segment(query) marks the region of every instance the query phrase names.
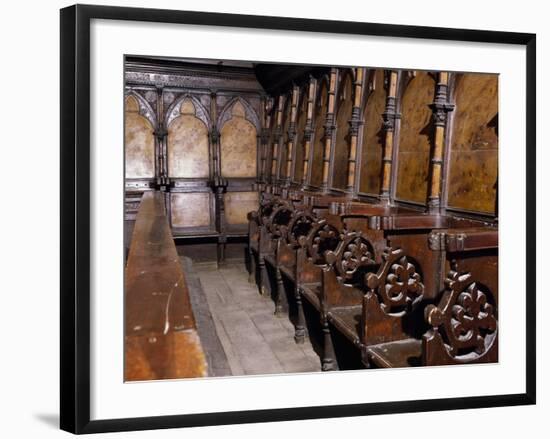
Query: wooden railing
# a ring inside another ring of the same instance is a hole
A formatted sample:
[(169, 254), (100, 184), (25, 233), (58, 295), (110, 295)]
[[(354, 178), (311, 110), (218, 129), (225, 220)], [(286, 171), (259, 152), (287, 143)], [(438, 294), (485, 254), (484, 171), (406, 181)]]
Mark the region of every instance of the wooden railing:
[(163, 194), (159, 192), (144, 193), (137, 215), (125, 273), (125, 381), (133, 381), (207, 376), (207, 364), (197, 331), (184, 273), (182, 269), (166, 216)]

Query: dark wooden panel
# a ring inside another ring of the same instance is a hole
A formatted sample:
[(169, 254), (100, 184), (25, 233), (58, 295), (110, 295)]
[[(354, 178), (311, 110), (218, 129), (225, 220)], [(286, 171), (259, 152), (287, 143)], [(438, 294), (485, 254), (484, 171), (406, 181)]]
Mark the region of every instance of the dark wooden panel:
[(324, 127), (327, 111), (328, 86), (325, 80), (322, 79), (315, 106), (313, 150), (311, 168), (311, 177), (310, 184), (314, 186), (320, 186), (322, 182), (324, 145), (323, 141), (324, 133)]
[(342, 79), (337, 98), (338, 102), (336, 118), (336, 138), (333, 163), (332, 187), (339, 189), (345, 189), (347, 185), (348, 167), (348, 161), (350, 149), (349, 122), (351, 120), (353, 104), (353, 98), (352, 94), (353, 80), (351, 72), (348, 69), (341, 73), (344, 75)]
[(384, 86), (384, 71), (378, 68), (374, 73), (372, 85), (373, 89), (366, 103), (364, 110), (364, 122), (361, 155), (361, 165), (359, 191), (365, 193), (374, 194), (378, 195), (380, 191), (385, 132), (383, 128), (383, 119), (382, 115), (384, 111), (387, 96), (387, 92)]
[(207, 364), (197, 332), (185, 278), (166, 218), (164, 204), (164, 194), (157, 192), (144, 193), (136, 221), (125, 274), (125, 381), (195, 377), (207, 376)]
[(398, 151), (398, 166), (396, 192), (397, 198), (421, 203), (425, 203), (427, 199), (430, 153), (434, 127), (432, 117), (432, 111), (429, 106), (434, 102), (435, 80), (428, 72), (417, 72), (404, 91), (401, 104), (401, 118)]
[(454, 96), (456, 105), (453, 123), (450, 160), (450, 174), (448, 191), (448, 202), (449, 206), (475, 211), (487, 212), (492, 214), (495, 212), (498, 170), (498, 76), (485, 74), (462, 74), (457, 76)]

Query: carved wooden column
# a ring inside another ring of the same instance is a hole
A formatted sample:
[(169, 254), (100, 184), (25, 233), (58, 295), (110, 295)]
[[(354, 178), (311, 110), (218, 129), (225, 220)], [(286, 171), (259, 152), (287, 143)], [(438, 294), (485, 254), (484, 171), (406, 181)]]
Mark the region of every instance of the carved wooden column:
[(290, 116), (290, 121), (287, 134), (286, 166), (285, 185), (289, 187), (292, 177), (290, 176), (294, 175), (294, 168), (293, 164), (294, 160), (294, 143), (296, 136), (296, 127), (297, 109), (299, 93), (299, 89), (297, 86), (293, 86), (291, 99)]
[(226, 190), (228, 182), (221, 176), (221, 156), (220, 133), (217, 126), (217, 93), (212, 90), (210, 102), (210, 111), (212, 123), (210, 130), (210, 137), (213, 162), (213, 166), (210, 185), (214, 193), (215, 213), (215, 219), (216, 229), (218, 233), (217, 252), (217, 261), (219, 265), (224, 263), (225, 259), (225, 247), (227, 239), (225, 232), (225, 215), (224, 194)]
[(365, 73), (365, 68), (355, 68), (354, 97), (351, 120), (349, 121), (350, 127), (350, 148), (348, 162), (348, 178), (346, 190), (354, 197), (357, 195), (357, 179), (358, 173), (356, 172), (357, 156), (358, 134), (361, 121), (360, 117), (362, 96), (363, 80)]
[(392, 175), (393, 155), (393, 150), (395, 123), (396, 119), (400, 116), (396, 112), (396, 97), (398, 76), (398, 72), (394, 71), (389, 71), (387, 78), (387, 84), (388, 92), (384, 114), (383, 112), (385, 135), (385, 140), (383, 162), (383, 172), (382, 183), (380, 193), (380, 200), (382, 203), (389, 204), (390, 200), (390, 195)]
[(162, 190), (169, 182), (168, 178), (167, 159), (167, 131), (165, 125), (163, 95), (163, 86), (156, 86), (157, 97), (156, 104), (157, 122), (157, 126), (154, 133), (155, 135), (157, 147), (156, 148), (156, 172), (157, 184)]
[(278, 99), (276, 113), (275, 115), (276, 119), (276, 126), (273, 137), (272, 142), (272, 156), (271, 179), (271, 184), (277, 183), (279, 176), (278, 168), (279, 169), (278, 163), (279, 147), (281, 141), (282, 133), (282, 120), (283, 104), (284, 98), (281, 94)]
[(309, 170), (309, 166), (311, 143), (313, 132), (313, 117), (314, 99), (316, 87), (316, 80), (311, 76), (308, 87), (307, 116), (304, 132), (304, 155), (303, 164), (302, 187), (304, 189), (308, 188), (309, 176), (308, 177)]
[(210, 112), (212, 124), (210, 128), (210, 136), (212, 159), (213, 164), (210, 178), (213, 179), (217, 176), (221, 176), (221, 166), (219, 158), (220, 158), (219, 141), (220, 134), (217, 128), (217, 111), (216, 102), (217, 96), (216, 92), (211, 92), (210, 97)]
[(441, 204), (442, 173), (443, 159), (443, 153), (445, 141), (445, 133), (447, 121), (447, 113), (453, 110), (454, 105), (448, 103), (448, 72), (438, 72), (436, 95), (432, 105), (433, 117), (435, 128), (433, 153), (431, 159), (431, 180), (429, 197), (428, 202), (429, 212), (435, 212), (439, 211)]
[(334, 142), (333, 138), (335, 131), (335, 126), (334, 122), (335, 114), (335, 102), (336, 86), (338, 70), (335, 68), (331, 68), (328, 95), (328, 105), (325, 124), (324, 140), (323, 171), (321, 188), (322, 192), (327, 192), (328, 188), (330, 172), (330, 165), (332, 153), (332, 146)]

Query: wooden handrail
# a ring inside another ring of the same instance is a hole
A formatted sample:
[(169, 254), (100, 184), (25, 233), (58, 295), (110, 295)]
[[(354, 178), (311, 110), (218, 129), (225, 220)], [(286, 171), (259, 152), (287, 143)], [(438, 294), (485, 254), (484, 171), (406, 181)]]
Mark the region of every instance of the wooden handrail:
[(163, 194), (159, 192), (150, 192), (143, 195), (135, 223), (125, 274), (125, 381), (202, 377), (207, 375), (207, 364), (197, 331), (185, 277), (170, 230), (165, 211)]

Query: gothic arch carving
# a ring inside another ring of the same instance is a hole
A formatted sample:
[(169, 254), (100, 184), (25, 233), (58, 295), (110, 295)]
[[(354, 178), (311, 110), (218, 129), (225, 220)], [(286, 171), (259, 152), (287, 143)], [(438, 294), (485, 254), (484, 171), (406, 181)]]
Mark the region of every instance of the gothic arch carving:
[(136, 100), (139, 107), (138, 111), (140, 115), (144, 117), (149, 121), (153, 128), (153, 130), (156, 130), (158, 126), (156, 113), (151, 106), (147, 100), (133, 89), (127, 89), (124, 96), (125, 102), (131, 96)]
[(220, 132), (226, 122), (231, 119), (232, 115), (233, 106), (238, 103), (240, 103), (244, 109), (244, 118), (254, 125), (258, 134), (261, 129), (261, 125), (260, 120), (256, 112), (252, 107), (249, 102), (244, 99), (240, 97), (234, 97), (225, 105), (221, 112), (220, 112), (216, 126)]
[(210, 122), (208, 114), (198, 99), (186, 94), (179, 98), (170, 108), (166, 115), (167, 139), (168, 167), (169, 176), (173, 178), (208, 178), (210, 174), (209, 159), (209, 130)]
[(181, 112), (181, 106), (184, 101), (189, 100), (192, 102), (195, 108), (195, 117), (201, 120), (206, 126), (208, 129), (211, 125), (211, 122), (209, 112), (199, 100), (194, 96), (186, 93), (178, 98), (171, 104), (166, 113), (165, 120), (165, 126), (168, 127), (173, 121), (175, 119), (180, 116)]
[(125, 94), (124, 131), (125, 178), (135, 179), (154, 178), (155, 174), (155, 139), (154, 135), (155, 127), (153, 115), (150, 108), (145, 100), (135, 93), (130, 92)]
[(257, 175), (257, 153), (258, 135), (261, 129), (261, 125), (258, 116), (247, 101), (238, 97), (231, 100), (224, 108), (220, 114), (217, 124), (220, 135), (220, 165), (222, 177), (229, 178), (255, 178)]

